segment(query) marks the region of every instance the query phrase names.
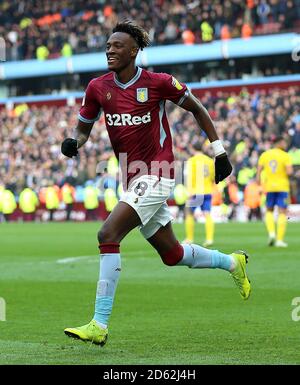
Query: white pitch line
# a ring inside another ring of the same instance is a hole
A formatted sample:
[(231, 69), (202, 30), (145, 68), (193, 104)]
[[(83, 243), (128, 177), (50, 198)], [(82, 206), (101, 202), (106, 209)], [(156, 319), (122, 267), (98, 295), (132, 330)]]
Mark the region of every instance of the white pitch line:
[(63, 264), (77, 262), (83, 260), (94, 260), (96, 256), (95, 255), (91, 255), (89, 256), (84, 256), (70, 257), (56, 260), (56, 263)]
[[(61, 259), (56, 260), (56, 263), (63, 264), (78, 262), (83, 261), (93, 262), (97, 262), (100, 260), (96, 257), (100, 257), (97, 255), (90, 255), (88, 256), (83, 256), (69, 257)], [(132, 253), (134, 255), (146, 255), (152, 253), (151, 249), (150, 251), (146, 250), (148, 251), (140, 251)], [(141, 260), (148, 259), (148, 258), (139, 257), (135, 259)], [(127, 260), (127, 257), (122, 257), (122, 260), (123, 262)], [(124, 253), (130, 255), (130, 253), (128, 252)]]

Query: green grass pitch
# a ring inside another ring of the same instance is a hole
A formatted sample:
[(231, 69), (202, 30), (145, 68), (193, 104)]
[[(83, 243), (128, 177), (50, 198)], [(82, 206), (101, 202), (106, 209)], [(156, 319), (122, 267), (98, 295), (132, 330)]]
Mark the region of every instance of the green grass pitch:
[[(266, 247), (266, 233), (263, 223), (238, 224), (234, 223), (216, 225), (216, 248), (225, 252), (243, 249), (250, 253), (248, 271), (252, 286), (252, 293), (248, 301), (243, 301), (229, 274), (225, 271), (208, 269), (202, 270), (183, 267), (168, 267), (162, 264), (158, 255), (142, 237), (136, 229), (122, 243), (122, 271), (110, 322), (108, 343), (104, 348), (68, 338), (63, 332), (64, 327), (77, 326), (89, 322), (93, 314), (96, 284), (98, 278), (99, 262), (96, 236), (100, 223), (61, 223), (35, 224), (9, 223), (0, 225), (0, 296), (6, 300), (6, 321), (0, 321), (0, 364), (185, 364), (300, 364), (300, 351), (299, 347), (300, 323), (292, 320), (292, 299), (300, 296), (300, 224), (289, 223), (286, 239), (289, 244), (288, 250)], [(184, 238), (184, 225), (175, 224), (174, 228), (179, 240)], [(199, 224), (196, 229), (198, 243), (203, 241), (203, 225)]]

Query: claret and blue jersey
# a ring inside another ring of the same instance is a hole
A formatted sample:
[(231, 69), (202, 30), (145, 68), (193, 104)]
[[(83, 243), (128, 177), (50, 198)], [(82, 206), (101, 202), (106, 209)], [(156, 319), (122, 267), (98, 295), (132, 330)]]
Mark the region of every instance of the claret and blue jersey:
[[(127, 164), (134, 162), (143, 162), (147, 165), (149, 174), (157, 175), (159, 171), (152, 167), (155, 161), (159, 162), (166, 161), (172, 164), (174, 157), (172, 149), (172, 140), (165, 110), (165, 101), (169, 100), (179, 105), (183, 103), (189, 92), (186, 85), (178, 82), (173, 76), (163, 73), (154, 73), (138, 67), (134, 77), (126, 84), (120, 82), (114, 71), (93, 80), (88, 85), (79, 115), (79, 120), (89, 123), (96, 121), (99, 117), (102, 110), (104, 114), (107, 129), (112, 146), (118, 159), (121, 153), (127, 154)], [(160, 174), (170, 178), (174, 178), (174, 167), (173, 165), (169, 175)], [(127, 175), (128, 180), (134, 176), (134, 171), (131, 175)]]

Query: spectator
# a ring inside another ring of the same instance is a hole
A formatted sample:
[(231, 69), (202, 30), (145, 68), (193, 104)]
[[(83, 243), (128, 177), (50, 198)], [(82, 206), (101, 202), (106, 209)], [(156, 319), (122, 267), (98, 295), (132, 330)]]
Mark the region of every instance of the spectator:
[(40, 44), (36, 49), (36, 56), (37, 60), (38, 60), (42, 61), (47, 59), (48, 58), (50, 53), (48, 48), (43, 44)]
[(104, 192), (104, 200), (106, 211), (109, 213), (111, 213), (115, 206), (117, 205), (118, 201), (116, 190), (112, 188), (106, 188)]
[(182, 223), (184, 220), (185, 214), (184, 216), (185, 206), (186, 202), (188, 198), (188, 193), (185, 185), (180, 183), (179, 183), (175, 186), (174, 190), (174, 194), (173, 192), (175, 202), (178, 208), (178, 212), (177, 219), (179, 223)]
[(72, 47), (70, 43), (66, 42), (65, 42), (61, 50), (61, 55), (64, 57), (68, 57), (72, 56)]
[(221, 27), (220, 36), (221, 40), (227, 40), (231, 39), (231, 34), (229, 26), (226, 24), (225, 24)]
[(66, 221), (69, 221), (71, 217), (72, 210), (75, 199), (75, 190), (73, 186), (66, 182), (61, 188), (61, 193), (62, 201), (65, 203), (66, 207), (67, 216), (66, 217)]
[(0, 185), (0, 223), (2, 222), (3, 218), (3, 200), (4, 190), (5, 190), (4, 186)]
[(90, 221), (94, 221), (98, 219), (96, 211), (99, 206), (99, 201), (98, 199), (99, 191), (91, 182), (87, 182), (87, 184), (84, 190), (84, 205), (86, 212), (86, 220)]
[(213, 31), (214, 33), (212, 26), (210, 25), (208, 21), (203, 21), (201, 24), (201, 37), (203, 42), (209, 42), (213, 40)]
[(256, 181), (255, 179), (251, 179), (248, 183), (244, 191), (244, 203), (246, 208), (247, 206), (248, 210), (248, 220), (250, 221), (254, 218), (257, 220), (261, 220), (262, 218), (260, 205), (261, 205), (262, 188), (261, 187)]
[(187, 29), (182, 32), (182, 37), (183, 43), (187, 45), (191, 45), (195, 43), (195, 35), (191, 30)]
[(228, 219), (231, 220), (236, 218), (237, 207), (238, 205), (240, 200), (239, 195), (239, 190), (235, 175), (231, 175), (228, 179), (228, 180), (224, 188), (223, 193), (224, 202), (228, 207), (229, 211), (228, 215)]
[[(112, 156), (109, 139), (106, 131), (103, 114), (95, 124), (89, 140), (84, 148), (81, 148), (79, 159), (65, 159), (60, 152), (60, 144), (63, 138), (67, 136), (76, 123), (78, 106), (44, 106), (38, 107), (26, 105), (19, 105), (11, 109), (5, 107), (0, 110), (0, 180), (3, 184), (7, 184), (17, 197), (27, 185), (35, 185), (41, 201), (45, 203), (45, 189), (51, 179), (56, 185), (62, 186), (66, 179), (75, 186), (84, 185), (88, 179), (95, 179), (97, 164), (104, 159), (110, 159), (108, 163), (110, 171), (115, 179), (117, 169), (116, 161)], [(272, 135), (277, 132), (286, 135), (290, 143), (289, 149), (296, 153), (300, 148), (300, 128), (299, 117), (300, 91), (299, 87), (295, 86), (284, 89), (267, 91), (259, 90), (252, 94), (243, 89), (240, 93), (230, 93), (220, 90), (217, 96), (213, 96), (208, 92), (200, 98), (214, 120), (218, 133), (231, 154), (234, 165), (234, 175), (243, 179), (241, 185), (245, 186), (255, 173), (252, 166), (256, 161), (259, 154), (271, 146)], [(174, 141), (174, 150), (176, 159), (183, 161), (189, 157), (189, 144), (200, 134), (189, 113), (171, 104), (167, 104), (169, 115), (169, 121)], [(299, 195), (295, 190), (295, 197)]]
[(34, 221), (35, 219), (35, 213), (37, 208), (39, 204), (39, 201), (35, 191), (28, 187), (24, 187), (26, 188), (20, 193), (19, 200), (19, 206), (23, 214), (23, 221)]
[(251, 37), (253, 33), (252, 29), (250, 25), (251, 24), (245, 23), (244, 23), (242, 27), (241, 34), (242, 38), (247, 39)]
[(46, 188), (45, 195), (45, 200), (46, 208), (48, 209), (49, 213), (49, 220), (53, 222), (54, 217), (54, 213), (59, 207), (59, 188), (52, 182), (50, 182), (48, 187)]
[(259, 23), (262, 24), (266, 24), (268, 21), (268, 16), (270, 12), (270, 7), (266, 0), (260, 0), (260, 2), (257, 7), (257, 12), (259, 19)]
[(295, 129), (292, 131), (293, 133), (292, 139), (291, 146), (299, 149), (300, 147), (300, 121), (297, 121), (296, 125), (295, 123)]
[(9, 222), (11, 218), (12, 215), (17, 207), (16, 200), (14, 195), (12, 191), (9, 191), (11, 190), (7, 188), (3, 191), (2, 196), (2, 205), (1, 203), (2, 208), (2, 212), (6, 221)]
[[(185, 43), (188, 30), (190, 35), (186, 44), (194, 44), (191, 39), (193, 33), (200, 28), (201, 32), (202, 42), (208, 42), (221, 37), (221, 31), (224, 25), (230, 25), (231, 29), (230, 33), (232, 37), (248, 36), (254, 34), (272, 33), (287, 30), (293, 30), (297, 25), (300, 13), (300, 4), (298, 0), (278, 1), (269, 0), (249, 1), (245, 2), (233, 0), (207, 2), (203, 1), (181, 1), (167, 0), (150, 2), (146, 0), (121, 2), (116, 0), (91, 0), (87, 2), (82, 0), (73, 1), (69, 0), (45, 2), (41, 0), (12, 0), (0, 3), (0, 34), (8, 43), (8, 60), (31, 59), (38, 55), (43, 60), (65, 54), (64, 44), (69, 43), (74, 54), (104, 50), (106, 41), (114, 24), (119, 20), (125, 19), (132, 19), (149, 31), (153, 45), (164, 44)], [(71, 53), (68, 46), (67, 55)], [(41, 41), (48, 42), (44, 46)], [(195, 39), (199, 40), (196, 32)]]

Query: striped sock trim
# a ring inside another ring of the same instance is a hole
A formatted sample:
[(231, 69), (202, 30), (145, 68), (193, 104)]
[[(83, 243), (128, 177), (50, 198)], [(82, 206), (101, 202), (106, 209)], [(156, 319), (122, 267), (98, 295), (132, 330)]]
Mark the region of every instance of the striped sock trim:
[(100, 243), (99, 246), (98, 245), (101, 254), (119, 254), (120, 252), (120, 244), (118, 243)]

